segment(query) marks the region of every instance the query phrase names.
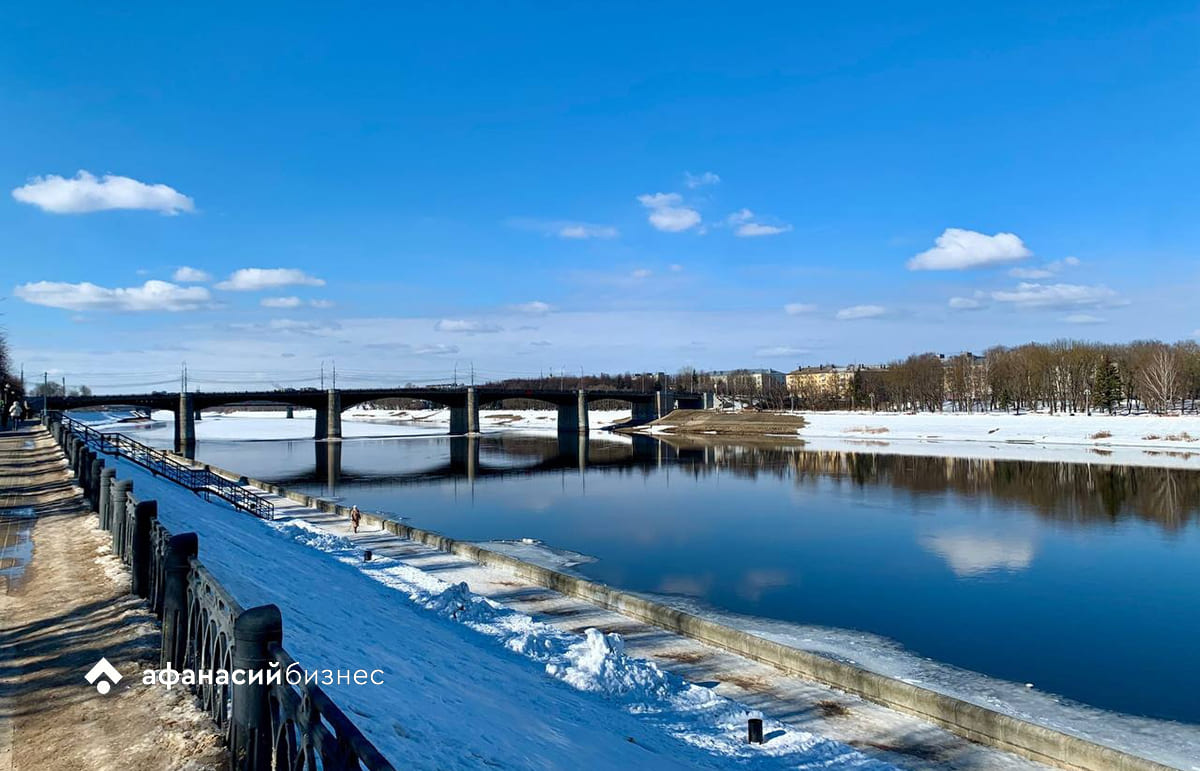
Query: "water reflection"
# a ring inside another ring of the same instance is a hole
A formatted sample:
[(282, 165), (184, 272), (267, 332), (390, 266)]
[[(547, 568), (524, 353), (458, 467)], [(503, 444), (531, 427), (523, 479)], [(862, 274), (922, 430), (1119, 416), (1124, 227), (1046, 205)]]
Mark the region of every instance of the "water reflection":
[[(578, 471), (604, 472), (660, 469), (667, 465), (698, 478), (720, 473), (751, 480), (769, 476), (807, 487), (821, 480), (864, 487), (886, 486), (918, 495), (943, 495), (950, 492), (970, 497), (984, 496), (1029, 507), (1041, 517), (1062, 522), (1109, 523), (1133, 516), (1175, 531), (1196, 520), (1200, 507), (1200, 471), (1118, 465), (890, 455), (805, 450), (802, 442), (786, 444), (633, 436), (629, 442), (597, 441), (584, 437), (505, 434), (480, 437), (438, 437), (422, 441), (439, 449), (423, 456), (430, 462), (416, 465), (408, 454), (412, 440), (389, 442), (311, 442), (315, 459), (310, 469), (293, 464), (271, 478), (284, 485), (320, 484), (323, 493), (334, 497), (360, 486), (431, 484), (446, 480), (476, 480)], [(993, 542), (974, 544), (978, 561), (1019, 566), (1028, 550), (1018, 545)], [(964, 553), (972, 548), (948, 534), (930, 542), (927, 547), (939, 553)], [(365, 453), (394, 459), (396, 463), (357, 464), (343, 470), (344, 446), (357, 458)], [(966, 572), (970, 559), (959, 559), (955, 564)]]

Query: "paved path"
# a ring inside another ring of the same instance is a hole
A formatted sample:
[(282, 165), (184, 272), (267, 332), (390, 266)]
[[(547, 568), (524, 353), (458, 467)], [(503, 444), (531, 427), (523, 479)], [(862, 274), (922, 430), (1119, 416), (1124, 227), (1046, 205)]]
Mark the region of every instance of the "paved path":
[(1023, 771), (1047, 768), (1040, 764), (969, 741), (922, 720), (797, 677), (787, 675), (771, 667), (529, 583), (500, 569), (487, 567), (378, 530), (363, 528), (354, 535), (346, 518), (308, 508), (286, 498), (271, 496), (276, 506), (276, 519), (299, 518), (350, 539), (375, 553), (397, 558), (449, 582), (465, 581), (473, 591), (533, 617), (578, 633), (590, 627), (622, 634), (629, 654), (653, 661), (695, 683), (713, 684), (716, 692), (750, 706), (795, 727), (847, 743), (865, 753), (913, 771)]
[[(171, 692), (141, 684), (141, 673), (158, 662), (158, 624), (143, 602), (129, 593), (128, 573), (109, 553), (108, 538), (72, 483), (62, 454), (46, 431), (34, 423), (20, 429), (0, 433), (0, 771), (71, 771), (185, 769), (192, 771), (222, 768), (228, 762), (221, 737), (179, 688)], [(103, 655), (125, 676), (103, 697), (84, 680), (85, 673)]]

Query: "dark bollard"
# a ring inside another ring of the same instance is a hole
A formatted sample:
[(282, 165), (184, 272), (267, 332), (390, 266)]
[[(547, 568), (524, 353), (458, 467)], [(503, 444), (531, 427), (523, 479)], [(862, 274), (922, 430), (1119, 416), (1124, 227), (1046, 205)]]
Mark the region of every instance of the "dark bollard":
[(188, 579), (191, 568), (190, 559), (197, 555), (198, 539), (196, 533), (185, 533), (169, 538), (164, 563), (162, 631), (162, 647), (160, 657), (160, 669), (184, 667), (188, 632), (188, 608), (187, 603)]
[(364, 562), (372, 561), (373, 557), (373, 551), (368, 549), (364, 551)]
[(101, 528), (105, 530), (111, 530), (111, 489), (115, 473), (115, 469), (106, 468), (101, 471), (99, 487), (99, 504), (97, 510)]
[(90, 480), (89, 482), (90, 464), (91, 462), (90, 451), (85, 445), (80, 449), (78, 457), (78, 484), (84, 494), (85, 502), (88, 498)]
[[(270, 686), (262, 680), (252, 683), (247, 675), (241, 684), (234, 683), (232, 690), (231, 758), (233, 767), (253, 771), (267, 771), (270, 767), (273, 746), (270, 716)], [(234, 625), (233, 669), (265, 675), (273, 658), (269, 650), (271, 643), (282, 643), (282, 623), (280, 611), (276, 605), (265, 605), (246, 610), (236, 618)]]
[(93, 453), (93, 458), (90, 465), (89, 476), (89, 500), (93, 511), (98, 510), (99, 504), (100, 481), (102, 472), (105, 465), (104, 461), (98, 458)]
[(132, 489), (132, 480), (117, 479), (111, 486), (111, 503), (110, 516), (111, 520), (112, 548), (113, 554), (123, 560), (127, 559), (125, 552), (126, 528), (128, 517), (128, 507), (127, 502), (129, 494)]
[(134, 513), (134, 529), (132, 543), (131, 565), (132, 571), (132, 592), (139, 597), (149, 597), (150, 587), (150, 575), (152, 559), (152, 549), (151, 536), (153, 525), (157, 518), (157, 502), (152, 500), (137, 503)]
[(758, 717), (753, 717), (748, 719), (748, 743), (755, 744), (762, 744), (764, 740), (763, 727), (763, 719)]

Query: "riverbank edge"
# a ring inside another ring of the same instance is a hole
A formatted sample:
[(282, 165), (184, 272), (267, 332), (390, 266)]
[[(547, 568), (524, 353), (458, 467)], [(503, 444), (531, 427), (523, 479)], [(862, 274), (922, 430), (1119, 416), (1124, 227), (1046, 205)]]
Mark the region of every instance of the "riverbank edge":
[[(773, 667), (786, 673), (812, 680), (895, 710), (919, 717), (969, 740), (1017, 754), (1032, 760), (1075, 771), (1183, 771), (1176, 766), (1170, 766), (878, 673), (783, 644), (683, 611), (623, 590), (527, 562), (471, 542), (463, 541), (364, 511), (362, 521), (400, 537), (488, 566), (503, 569), (532, 583)], [(320, 497), (308, 495), (262, 480), (253, 479), (207, 463), (208, 470), (242, 484), (261, 489), (317, 510), (349, 518), (350, 508)]]

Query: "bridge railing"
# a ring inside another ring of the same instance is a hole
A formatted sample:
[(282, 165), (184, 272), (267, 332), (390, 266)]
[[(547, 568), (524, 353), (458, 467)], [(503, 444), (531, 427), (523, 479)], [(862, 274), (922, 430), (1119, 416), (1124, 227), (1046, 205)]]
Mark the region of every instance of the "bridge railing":
[(89, 446), (104, 454), (122, 457), (160, 476), (209, 499), (214, 495), (236, 508), (267, 520), (274, 518), (274, 504), (270, 499), (231, 480), (213, 473), (205, 468), (187, 465), (165, 451), (145, 445), (124, 434), (113, 432), (102, 432), (65, 414), (54, 413), (53, 417), (68, 431), (80, 436)]
[[(117, 441), (89, 427), (72, 430), (69, 417), (55, 415), (47, 419), (52, 435), (58, 440), (87, 499), (95, 502), (102, 527), (112, 535), (113, 554), (132, 571), (132, 592), (144, 598), (163, 624), (158, 676), (187, 685), (204, 711), (228, 738), (233, 768), (280, 771), (298, 769), (392, 771), (396, 770), (282, 645), (282, 618), (275, 604), (244, 609), (198, 558), (198, 537), (193, 533), (174, 534), (159, 521), (157, 501), (136, 498), (130, 480), (119, 480), (98, 456), (100, 441)], [(234, 678), (234, 671), (252, 667), (266, 671), (265, 676)], [(210, 674), (188, 682), (182, 679), (185, 672)]]

